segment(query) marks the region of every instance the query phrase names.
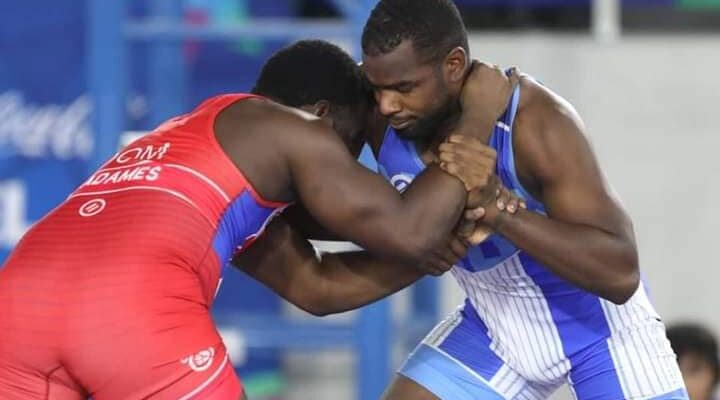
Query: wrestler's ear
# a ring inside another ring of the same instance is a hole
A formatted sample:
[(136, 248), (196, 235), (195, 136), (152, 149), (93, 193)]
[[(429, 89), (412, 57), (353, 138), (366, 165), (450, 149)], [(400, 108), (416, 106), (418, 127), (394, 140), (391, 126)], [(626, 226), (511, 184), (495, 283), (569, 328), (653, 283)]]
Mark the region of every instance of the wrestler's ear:
[(312, 107), (312, 111), (311, 112), (315, 115), (321, 118), (328, 116), (331, 106), (330, 108), (330, 103), (326, 100), (319, 100), (319, 101), (315, 103)]
[(469, 58), (467, 53), (463, 47), (458, 46), (449, 51), (444, 60), (443, 67), (447, 82), (454, 85), (462, 85), (467, 74), (467, 69), (471, 66), (472, 62)]
[(333, 120), (331, 117), (330, 111), (331, 109), (330, 102), (326, 100), (321, 100), (311, 105), (304, 105), (297, 107), (304, 111), (314, 115), (320, 118), (322, 122), (323, 122), (329, 126), (333, 127)]
[(309, 104), (301, 105), (299, 108), (304, 111), (312, 114), (320, 118), (329, 117), (330, 109), (331, 109), (330, 102), (326, 100), (320, 100), (313, 104)]

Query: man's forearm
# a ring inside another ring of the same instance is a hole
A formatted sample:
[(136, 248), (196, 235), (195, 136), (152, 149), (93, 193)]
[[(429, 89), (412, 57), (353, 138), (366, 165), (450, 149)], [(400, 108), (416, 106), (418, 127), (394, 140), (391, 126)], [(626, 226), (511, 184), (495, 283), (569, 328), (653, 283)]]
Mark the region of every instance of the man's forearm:
[(426, 275), (414, 267), (380, 260), (365, 252), (348, 252), (323, 255), (317, 274), (318, 280), (318, 301), (317, 309), (322, 311), (322, 314), (338, 313), (358, 308), (374, 302), (397, 292), (410, 285)]
[(262, 237), (254, 244), (234, 258), (233, 264), (252, 277), (270, 288), (278, 294), (298, 307), (316, 315), (323, 315), (345, 311), (365, 305), (389, 295), (407, 286), (425, 274), (411, 265), (379, 260), (365, 251), (338, 253), (327, 253), (318, 258), (311, 244), (285, 222), (282, 216), (271, 223)]
[(467, 198), (467, 193), (462, 182), (453, 176), (443, 171), (435, 165), (431, 165), (421, 174), (412, 183), (403, 194), (404, 201), (403, 220), (408, 221), (402, 226), (395, 225), (388, 228), (395, 231), (400, 240), (411, 241), (414, 245), (416, 257), (400, 261), (407, 263), (421, 262), (435, 249), (445, 241), (457, 224), (464, 209)]
[(616, 303), (623, 303), (634, 293), (638, 282), (638, 270), (636, 249), (632, 241), (592, 227), (558, 221), (536, 213), (520, 209), (515, 215), (500, 213), (494, 221), (496, 231), (561, 277), (582, 288)]
[[(260, 264), (247, 264), (242, 270), (269, 287), (284, 298), (300, 308), (314, 315), (321, 316), (348, 311), (364, 306), (388, 296), (408, 286), (426, 274), (410, 266), (379, 260), (365, 251), (323, 254), (321, 258), (309, 257), (298, 258), (294, 250), (284, 247), (275, 252), (264, 252), (268, 261), (264, 261)], [(240, 264), (241, 260), (236, 260), (236, 265)]]

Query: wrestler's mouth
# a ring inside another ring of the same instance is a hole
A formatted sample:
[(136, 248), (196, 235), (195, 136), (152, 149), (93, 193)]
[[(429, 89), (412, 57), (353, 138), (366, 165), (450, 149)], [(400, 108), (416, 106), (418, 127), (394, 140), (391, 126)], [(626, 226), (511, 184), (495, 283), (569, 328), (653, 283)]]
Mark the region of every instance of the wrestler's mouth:
[(407, 128), (412, 124), (414, 120), (412, 119), (406, 119), (402, 120), (390, 120), (390, 124), (393, 129), (398, 130), (403, 130)]

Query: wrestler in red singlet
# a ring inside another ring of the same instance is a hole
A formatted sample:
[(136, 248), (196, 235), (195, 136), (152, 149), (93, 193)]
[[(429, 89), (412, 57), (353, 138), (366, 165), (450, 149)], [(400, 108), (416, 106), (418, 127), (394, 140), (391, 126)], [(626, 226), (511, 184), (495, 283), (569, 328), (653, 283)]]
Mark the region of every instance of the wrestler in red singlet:
[(130, 144), (99, 169), (63, 203), (30, 229), (0, 271), (0, 398), (4, 400), (80, 400), (92, 396), (95, 400), (114, 399), (239, 399), (242, 390), (209, 312), (224, 266), (238, 246), (248, 246), (285, 204), (263, 200), (220, 148), (213, 134), (214, 118), (227, 106), (250, 96), (239, 94), (210, 98), (191, 113), (170, 120), (150, 134)]
[[(493, 159), (483, 152), (466, 157), (457, 155), (452, 175), (432, 164), (401, 194), (379, 176), (362, 167), (354, 158), (369, 122), (376, 120), (365, 78), (354, 60), (340, 49), (326, 42), (310, 41), (280, 51), (264, 65), (254, 92), (287, 105), (302, 108), (306, 113), (269, 101), (245, 100), (249, 95), (228, 95), (210, 99), (189, 114), (171, 120), (119, 152), (55, 210), (36, 224), (23, 238), (0, 271), (0, 400), (116, 400), (239, 399), (243, 391), (209, 313), (223, 267), (239, 246), (246, 249), (285, 203), (264, 201), (257, 193), (279, 201), (298, 201), (318, 224), (338, 236), (354, 242), (369, 251), (324, 258), (321, 266), (306, 239), (290, 235), (271, 256), (279, 253), (278, 264), (288, 263), (307, 280), (289, 296), (283, 290), (287, 282), (262, 279), (275, 272), (272, 265), (258, 263), (251, 274), (291, 300), (314, 296), (318, 302), (332, 301), (334, 293), (348, 293), (343, 281), (356, 282), (352, 309), (387, 295), (427, 272), (447, 271), (466, 251), (453, 231), (465, 207), (486, 207), (501, 193), (478, 168)], [(498, 69), (477, 73), (484, 95), (470, 100), (468, 109), (483, 110), (482, 117), (461, 119), (456, 131), (474, 138), (490, 130), (507, 104), (514, 83)], [(315, 272), (327, 272), (342, 289), (328, 292), (327, 285), (313, 286)], [(307, 62), (290, 62), (295, 51), (308, 51)], [(386, 272), (399, 262), (403, 267), (390, 280)], [(460, 90), (461, 76), (454, 73), (456, 90)], [(376, 261), (375, 257), (385, 257), (391, 264)]]

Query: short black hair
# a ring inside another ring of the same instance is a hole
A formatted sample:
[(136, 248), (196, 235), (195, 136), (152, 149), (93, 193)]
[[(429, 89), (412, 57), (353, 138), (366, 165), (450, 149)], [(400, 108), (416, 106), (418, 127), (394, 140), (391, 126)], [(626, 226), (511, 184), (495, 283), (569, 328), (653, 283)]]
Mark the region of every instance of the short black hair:
[(693, 354), (703, 359), (709, 363), (713, 369), (716, 384), (720, 379), (720, 364), (717, 341), (712, 332), (708, 329), (701, 325), (693, 323), (682, 323), (671, 326), (667, 329), (667, 335), (672, 347), (678, 358), (678, 359), (687, 354)]
[(300, 40), (282, 49), (269, 58), (262, 68), (252, 93), (267, 97), (284, 105), (294, 107), (314, 104), (321, 100), (326, 100), (333, 106), (353, 106), (367, 103), (373, 94), (360, 67), (352, 57), (336, 45), (322, 40)]
[(405, 40), (411, 40), (415, 51), (424, 62), (436, 61), (447, 54), (451, 49), (460, 46), (469, 54), (469, 48), (466, 29), (459, 11), (452, 0), (381, 0), (372, 11), (364, 29), (362, 36), (362, 48), (364, 53), (372, 56), (386, 54), (392, 51)]

